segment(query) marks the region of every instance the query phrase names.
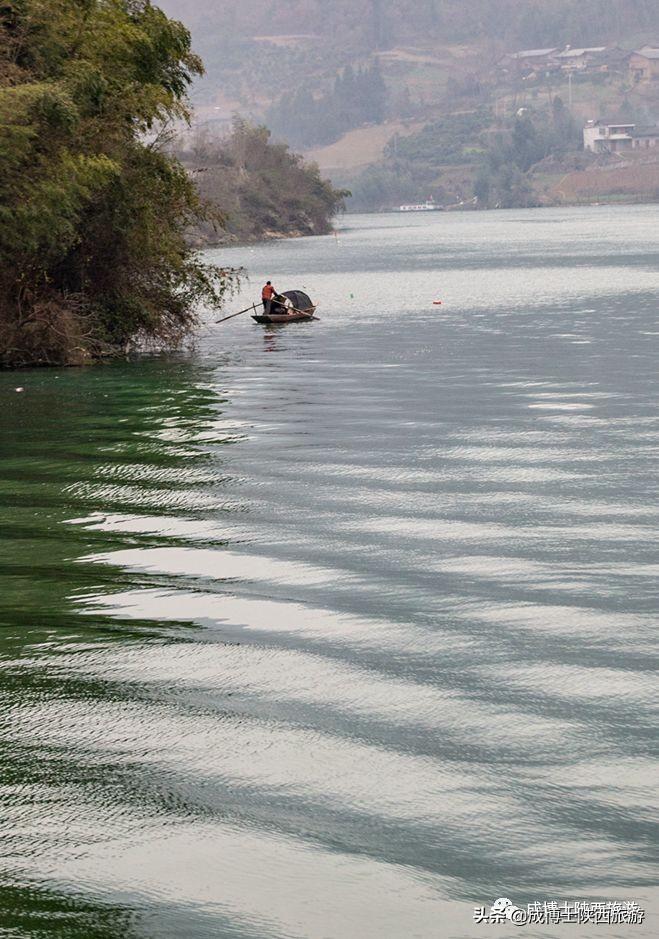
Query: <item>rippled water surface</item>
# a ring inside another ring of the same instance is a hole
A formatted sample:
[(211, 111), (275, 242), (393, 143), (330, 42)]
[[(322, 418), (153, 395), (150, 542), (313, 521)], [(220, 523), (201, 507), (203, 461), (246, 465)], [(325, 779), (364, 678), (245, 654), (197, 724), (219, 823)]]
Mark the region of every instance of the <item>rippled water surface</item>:
[[(643, 927), (560, 927), (571, 936), (657, 936), (656, 710), (657, 503), (657, 325), (659, 229), (656, 206), (347, 219), (339, 236), (222, 251), (222, 262), (247, 265), (253, 281), (231, 307), (238, 310), (270, 276), (278, 288), (303, 287), (321, 302), (318, 322), (267, 330), (245, 317), (204, 328), (195, 352), (85, 369), (0, 374), (3, 497), (0, 659), (1, 837), (0, 935), (11, 937), (214, 937), (266, 939), (457, 939), (508, 931), (472, 923), (473, 908), (507, 895), (516, 901), (635, 899), (649, 912)], [(515, 929), (514, 935), (555, 935), (555, 931)]]

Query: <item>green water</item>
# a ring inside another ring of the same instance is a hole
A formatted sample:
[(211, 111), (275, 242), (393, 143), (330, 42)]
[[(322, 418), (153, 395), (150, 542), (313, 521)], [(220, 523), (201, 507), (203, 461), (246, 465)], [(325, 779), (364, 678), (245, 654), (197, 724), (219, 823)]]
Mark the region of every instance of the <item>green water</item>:
[(246, 265), (254, 277), (245, 299), (269, 276), (278, 288), (303, 287), (321, 301), (320, 322), (267, 330), (243, 318), (215, 327), (210, 316), (194, 350), (81, 369), (0, 374), (2, 630), (0, 634), (2, 872), (0, 934), (9, 937), (401, 937), (557, 934), (474, 925), (472, 908), (495, 901), (635, 899), (649, 912), (643, 927), (566, 928), (572, 936), (650, 936), (656, 934), (656, 676), (658, 231), (654, 206), (403, 218), (390, 216), (349, 218), (340, 236), (222, 252), (225, 263)]

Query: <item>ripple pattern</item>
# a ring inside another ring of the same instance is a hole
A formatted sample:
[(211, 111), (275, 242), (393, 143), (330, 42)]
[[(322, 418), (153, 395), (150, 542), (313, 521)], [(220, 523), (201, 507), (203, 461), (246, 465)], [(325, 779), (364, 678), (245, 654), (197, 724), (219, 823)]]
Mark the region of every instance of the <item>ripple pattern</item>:
[(13, 937), (226, 937), (230, 939), (459, 939), (479, 935), (472, 909), (508, 895), (518, 904), (555, 899), (636, 899), (649, 913), (634, 937), (656, 935), (656, 763), (657, 457), (657, 231), (653, 207), (470, 214), (432, 218), (348, 218), (339, 237), (224, 251), (222, 261), (308, 289), (322, 300), (321, 322), (268, 331), (239, 319), (217, 328), (211, 315), (196, 351), (77, 371), (24, 373), (20, 396), (10, 375), (1, 376), (4, 629), (0, 635), (3, 848), (0, 929)]

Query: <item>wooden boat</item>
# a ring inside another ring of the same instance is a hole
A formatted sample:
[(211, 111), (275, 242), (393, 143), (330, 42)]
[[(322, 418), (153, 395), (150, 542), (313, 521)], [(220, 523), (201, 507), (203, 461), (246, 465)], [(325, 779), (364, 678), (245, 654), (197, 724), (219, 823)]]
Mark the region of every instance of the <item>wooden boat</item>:
[(276, 298), (272, 299), (269, 313), (253, 314), (252, 318), (258, 323), (283, 325), (291, 322), (308, 321), (317, 319), (314, 314), (317, 308), (306, 294), (298, 290), (284, 292), (277, 296), (288, 299), (293, 306), (288, 307)]
[(317, 307), (313, 306), (307, 311), (302, 311), (293, 309), (290, 313), (280, 314), (255, 314), (251, 317), (258, 323), (284, 324), (289, 322), (317, 320), (314, 314)]

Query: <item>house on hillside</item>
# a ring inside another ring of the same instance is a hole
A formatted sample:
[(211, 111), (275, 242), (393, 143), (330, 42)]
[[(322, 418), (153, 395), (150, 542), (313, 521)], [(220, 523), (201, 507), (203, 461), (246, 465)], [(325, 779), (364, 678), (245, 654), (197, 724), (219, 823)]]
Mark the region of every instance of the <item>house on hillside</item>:
[(588, 121), (583, 130), (584, 149), (596, 153), (619, 153), (625, 151), (634, 151), (659, 147), (659, 127), (655, 126), (650, 127), (640, 126), (635, 123), (615, 119), (611, 120), (600, 119), (596, 121)]
[(555, 54), (559, 51), (555, 46), (551, 48), (526, 50), (508, 54), (499, 63), (501, 68), (524, 75), (540, 70), (545, 70), (548, 68), (557, 68), (557, 64), (554, 58)]
[(607, 47), (604, 52), (597, 56), (595, 65), (599, 71), (608, 72), (622, 72), (627, 69), (630, 56), (629, 51), (623, 49), (618, 46)]
[(555, 60), (559, 62), (562, 70), (569, 71), (585, 70), (594, 66), (600, 65), (600, 61), (606, 51), (606, 47), (572, 48), (568, 45), (565, 50), (559, 52), (554, 56)]
[(624, 149), (631, 148), (632, 132), (635, 127), (635, 123), (616, 120), (601, 119), (596, 121), (589, 120), (583, 129), (584, 149), (597, 153), (614, 153)]
[(636, 82), (645, 81), (649, 81), (659, 79), (659, 47), (653, 47), (647, 46), (640, 50), (632, 52), (629, 59), (629, 69), (631, 78)]

